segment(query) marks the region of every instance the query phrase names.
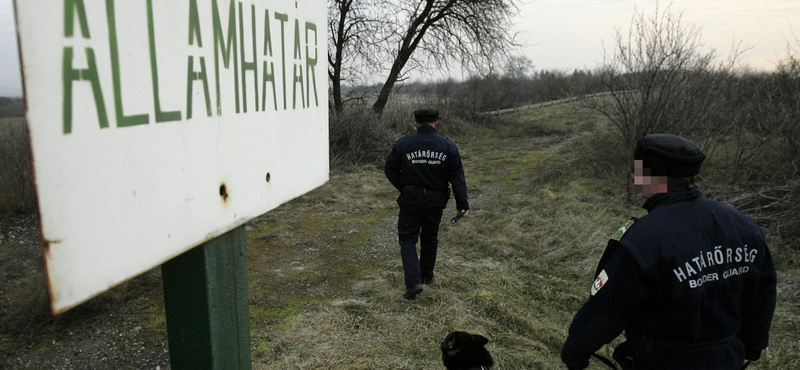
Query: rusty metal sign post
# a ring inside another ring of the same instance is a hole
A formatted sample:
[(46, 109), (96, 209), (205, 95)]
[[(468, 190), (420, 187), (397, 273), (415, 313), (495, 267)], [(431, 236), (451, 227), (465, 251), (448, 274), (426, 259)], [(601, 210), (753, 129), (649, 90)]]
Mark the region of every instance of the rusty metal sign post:
[[(171, 354), (174, 369), (249, 369), (249, 334), (247, 330), (247, 284), (243, 225), (249, 220), (328, 181), (327, 65), (326, 4), (320, 1), (250, 0), (123, 1), (115, 0), (15, 0), (15, 7), (23, 77), (46, 275), (53, 314), (59, 314), (123, 282), (162, 264)], [(203, 348), (175, 349), (191, 342)]]

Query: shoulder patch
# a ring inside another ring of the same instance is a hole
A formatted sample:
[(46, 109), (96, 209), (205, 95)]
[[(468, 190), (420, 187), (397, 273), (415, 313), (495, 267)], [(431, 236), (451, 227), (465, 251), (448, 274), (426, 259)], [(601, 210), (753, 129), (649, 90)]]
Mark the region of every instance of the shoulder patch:
[(611, 239), (618, 241), (620, 241), (623, 236), (627, 231), (635, 222), (635, 220), (631, 219), (633, 220), (629, 220), (614, 233), (611, 237)]
[(593, 283), (591, 289), (591, 294), (592, 296), (596, 295), (599, 290), (608, 282), (609, 278), (605, 270), (602, 270), (597, 277)]

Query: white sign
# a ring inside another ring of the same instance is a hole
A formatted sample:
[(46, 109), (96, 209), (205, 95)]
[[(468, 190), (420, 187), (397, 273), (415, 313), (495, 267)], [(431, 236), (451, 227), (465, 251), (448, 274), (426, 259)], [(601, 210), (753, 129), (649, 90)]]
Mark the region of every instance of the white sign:
[(53, 313), (60, 313), (105, 291), (328, 181), (328, 149), (326, 47), (326, 5), (324, 1), (248, 0), (122, 0), (17, 0), (16, 9), (34, 169), (42, 231), (42, 244)]

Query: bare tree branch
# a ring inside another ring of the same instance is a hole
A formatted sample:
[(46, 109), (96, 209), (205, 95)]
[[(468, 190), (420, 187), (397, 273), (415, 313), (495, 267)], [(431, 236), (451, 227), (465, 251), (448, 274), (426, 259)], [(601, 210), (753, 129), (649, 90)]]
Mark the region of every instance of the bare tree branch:
[[(512, 19), (519, 11), (514, 0), (330, 0), (329, 5), (330, 33), (331, 37), (330, 78), (341, 80), (346, 75), (343, 60), (357, 60), (365, 67), (381, 67), (389, 73), (373, 107), (376, 112), (382, 112), (395, 84), (413, 70), (427, 71), (435, 69), (449, 69), (452, 61), (456, 62), (468, 71), (489, 71), (494, 64), (507, 58), (510, 50), (514, 45), (514, 37), (511, 33)], [(341, 90), (337, 91), (337, 81), (332, 81), (334, 105), (339, 108)], [(356, 39), (354, 35), (370, 36)], [(381, 61), (391, 61), (389, 67)]]

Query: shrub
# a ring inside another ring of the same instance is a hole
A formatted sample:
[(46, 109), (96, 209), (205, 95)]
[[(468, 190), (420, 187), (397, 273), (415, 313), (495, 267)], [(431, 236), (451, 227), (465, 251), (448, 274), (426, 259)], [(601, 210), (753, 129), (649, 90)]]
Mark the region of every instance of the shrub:
[(394, 140), (401, 136), (377, 115), (368, 110), (353, 112), (347, 112), (337, 115), (331, 114), (329, 118), (330, 167), (367, 164), (382, 165)]

